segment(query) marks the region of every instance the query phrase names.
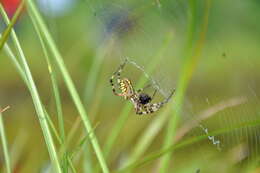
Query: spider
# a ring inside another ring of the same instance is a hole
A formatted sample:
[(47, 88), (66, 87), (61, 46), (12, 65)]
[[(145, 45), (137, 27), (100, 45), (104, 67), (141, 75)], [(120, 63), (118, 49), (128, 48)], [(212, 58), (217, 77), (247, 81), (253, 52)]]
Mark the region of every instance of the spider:
[[(150, 96), (142, 91), (151, 86), (151, 84), (149, 84), (143, 88), (141, 89), (135, 90), (131, 82), (128, 78), (122, 78), (121, 80), (121, 73), (126, 64), (127, 60), (125, 60), (125, 62), (121, 64), (116, 72), (111, 76), (110, 81), (110, 85), (111, 83), (113, 93), (118, 96), (122, 96), (124, 99), (129, 100), (133, 103), (135, 110), (136, 114), (142, 115), (143, 114), (150, 114), (159, 110), (164, 104), (168, 103), (174, 92), (174, 91), (164, 100), (161, 102), (155, 103), (151, 103), (157, 91), (156, 88), (152, 96)], [(115, 88), (114, 79), (116, 76), (117, 78), (117, 83), (116, 83), (118, 87), (121, 91), (121, 93), (117, 93)]]

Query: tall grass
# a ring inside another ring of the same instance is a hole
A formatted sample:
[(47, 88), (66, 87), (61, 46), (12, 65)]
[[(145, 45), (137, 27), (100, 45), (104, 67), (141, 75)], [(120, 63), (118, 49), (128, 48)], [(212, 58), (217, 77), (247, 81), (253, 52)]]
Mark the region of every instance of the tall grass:
[(0, 41), (0, 52), (4, 46), (4, 45), (8, 39), (10, 34), (13, 27), (17, 21), (21, 13), (24, 6), (24, 1), (22, 1), (15, 13), (11, 21), (5, 30), (2, 35), (2, 37)]
[(2, 112), (4, 111), (0, 110), (0, 132), (1, 142), (2, 144), (4, 157), (5, 161), (6, 169), (6, 173), (12, 173), (11, 162), (8, 149), (8, 144), (6, 136), (5, 129), (3, 121), (3, 117)]
[[(50, 130), (47, 120), (47, 118), (44, 112), (44, 109), (39, 96), (36, 86), (34, 81), (29, 67), (23, 51), (22, 49), (19, 41), (14, 30), (12, 28), (11, 32), (11, 36), (19, 56), (18, 56), (21, 63), (21, 64), (18, 63), (21, 68), (19, 70), (23, 71), (24, 72), (20, 72), (24, 75), (24, 80), (25, 80), (29, 90), (36, 110), (46, 143), (49, 153), (51, 159), (56, 172), (61, 173), (61, 168), (56, 150), (52, 136)], [(10, 23), (9, 19), (2, 6), (2, 5), (0, 6), (2, 15), (7, 25), (11, 24)]]
[[(192, 50), (194, 42), (194, 38), (196, 22), (196, 10), (197, 0), (189, 0), (189, 9), (188, 28), (186, 45), (184, 49), (185, 53), (184, 52), (184, 57), (182, 70), (179, 77), (176, 94), (175, 99), (173, 105), (173, 111), (172, 115), (168, 124), (168, 128), (167, 129), (163, 147), (166, 148), (174, 143), (174, 138), (176, 134), (176, 130), (180, 117), (184, 98), (187, 87), (190, 80), (197, 64), (200, 58), (207, 30), (208, 21), (210, 4), (210, 0), (206, 0), (205, 14), (203, 24), (200, 37), (198, 42), (194, 49), (195, 51)], [(160, 173), (164, 173), (168, 172), (169, 164), (171, 157), (171, 153), (168, 153), (162, 158), (160, 166)]]
[(71, 96), (74, 103), (80, 115), (84, 125), (88, 134), (93, 147), (96, 154), (99, 162), (102, 169), (105, 173), (109, 172), (109, 170), (107, 166), (101, 150), (97, 139), (91, 126), (91, 124), (87, 114), (82, 103), (70, 76), (66, 68), (61, 55), (58, 50), (46, 26), (44, 22), (37, 9), (32, 0), (28, 0), (27, 2), (28, 8), (30, 11), (32, 15), (31, 15), (34, 19), (39, 28), (43, 38), (46, 43), (46, 45), (52, 54), (57, 65), (57, 67), (60, 71), (62, 76)]
[(190, 138), (182, 141), (177, 144), (173, 144), (169, 146), (166, 148), (153, 152), (150, 153), (146, 156), (139, 160), (138, 160), (123, 168), (118, 171), (115, 172), (118, 173), (124, 173), (137, 168), (142, 167), (147, 164), (159, 158), (163, 158), (166, 155), (175, 151), (194, 144), (203, 140), (208, 139), (209, 136), (214, 136), (226, 134), (236, 130), (245, 128), (246, 127), (255, 127), (260, 125), (260, 120), (253, 120), (255, 121), (251, 121), (234, 125), (226, 128), (222, 128), (214, 131), (207, 134), (202, 135), (193, 137)]
[[(59, 92), (59, 88), (53, 63), (42, 37), (40, 33), (40, 29), (38, 27), (34, 18), (33, 19), (30, 12), (29, 14), (32, 20), (32, 22), (39, 37), (39, 40), (43, 50), (44, 56), (46, 60), (48, 66), (48, 70), (50, 75), (53, 92), (53, 94), (55, 101), (57, 112), (59, 130), (59, 134), (56, 130), (56, 129), (48, 115), (47, 111), (45, 111), (48, 118), (48, 121), (56, 137), (59, 142), (61, 148), (60, 152), (62, 162), (61, 161), (63, 173), (64, 172), (68, 172), (68, 167), (70, 166), (73, 172), (76, 172), (71, 160), (68, 156), (67, 150), (67, 143), (66, 139), (64, 123), (63, 116), (61, 100)], [(69, 166), (68, 165), (67, 163), (69, 163)]]

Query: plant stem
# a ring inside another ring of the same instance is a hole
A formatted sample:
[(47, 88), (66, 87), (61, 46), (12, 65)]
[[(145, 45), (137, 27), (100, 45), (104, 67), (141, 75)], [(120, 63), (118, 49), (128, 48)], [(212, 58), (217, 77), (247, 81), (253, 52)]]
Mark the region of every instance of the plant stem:
[(11, 166), (9, 154), (8, 149), (8, 143), (6, 138), (4, 125), (2, 116), (2, 112), (0, 112), (0, 133), (2, 144), (4, 157), (6, 166), (7, 173), (11, 173), (12, 172), (11, 170)]
[[(197, 0), (189, 0), (190, 12), (189, 21), (189, 25), (187, 37), (187, 42), (185, 52), (189, 52), (185, 55), (184, 59), (182, 71), (181, 71), (178, 84), (175, 100), (173, 107), (173, 114), (169, 122), (166, 137), (164, 143), (164, 149), (175, 143), (174, 138), (176, 134), (177, 125), (179, 123), (182, 106), (184, 100), (184, 96), (188, 86), (188, 84), (197, 65), (201, 57), (201, 53), (203, 48), (206, 36), (207, 31), (209, 14), (210, 4), (210, 0), (206, 0), (205, 7), (204, 17), (202, 25), (199, 39), (195, 45), (194, 51), (192, 51), (194, 34), (195, 32), (195, 27), (196, 23), (195, 22)], [(169, 163), (171, 158), (171, 152), (170, 152), (164, 156), (161, 161), (162, 161), (160, 166), (160, 172), (163, 173), (168, 172)]]
[[(58, 157), (56, 151), (54, 143), (45, 115), (36, 86), (35, 85), (32, 75), (23, 52), (16, 34), (12, 28), (11, 35), (13, 40), (23, 67), (22, 67), (28, 83), (28, 87), (38, 116), (43, 133), (50, 157), (57, 173), (62, 173)], [(5, 21), (9, 26), (10, 22), (9, 19), (2, 6), (1, 4), (0, 6), (2, 15), (3, 15)]]
[(86, 129), (93, 147), (96, 154), (101, 167), (104, 173), (108, 173), (109, 171), (104, 158), (96, 137), (92, 129), (91, 124), (83, 105), (77, 92), (70, 76), (66, 68), (63, 60), (61, 55), (56, 46), (43, 20), (35, 6), (32, 0), (27, 0), (28, 9), (32, 11), (32, 17), (34, 17), (37, 24), (38, 25), (42, 35), (46, 42), (46, 44), (49, 48), (54, 57), (54, 61), (55, 60), (64, 80), (72, 98), (75, 105), (82, 119), (84, 125)]

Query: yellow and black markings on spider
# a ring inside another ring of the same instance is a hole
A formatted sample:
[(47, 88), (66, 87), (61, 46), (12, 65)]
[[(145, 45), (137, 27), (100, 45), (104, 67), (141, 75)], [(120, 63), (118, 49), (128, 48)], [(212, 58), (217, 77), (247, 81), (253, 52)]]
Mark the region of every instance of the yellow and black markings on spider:
[[(152, 85), (148, 85), (141, 89), (137, 90), (135, 90), (131, 82), (128, 78), (125, 78), (121, 79), (121, 73), (127, 62), (127, 58), (122, 65), (121, 64), (116, 72), (111, 76), (110, 82), (112, 89), (112, 90), (115, 95), (124, 97), (124, 99), (129, 100), (133, 103), (135, 110), (136, 114), (149, 114), (158, 111), (164, 104), (168, 103), (168, 102), (172, 96), (174, 91), (165, 99), (161, 102), (155, 103), (151, 103), (157, 91), (158, 90), (155, 90), (152, 96), (152, 97), (142, 91), (147, 88), (151, 86)], [(115, 84), (118, 87), (121, 92), (122, 93), (118, 93), (117, 94)], [(117, 81), (114, 85), (114, 78), (117, 77)]]

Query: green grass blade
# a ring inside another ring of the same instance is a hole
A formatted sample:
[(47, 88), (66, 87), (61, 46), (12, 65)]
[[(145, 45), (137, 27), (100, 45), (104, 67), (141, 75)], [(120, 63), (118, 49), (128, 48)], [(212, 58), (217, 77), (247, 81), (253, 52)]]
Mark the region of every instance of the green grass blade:
[[(68, 167), (69, 165), (74, 173), (75, 169), (71, 160), (68, 156), (67, 151), (67, 146), (65, 143), (66, 140), (64, 122), (62, 108), (61, 101), (60, 97), (58, 84), (55, 72), (53, 66), (51, 62), (51, 59), (42, 37), (41, 33), (40, 35), (40, 30), (37, 25), (35, 20), (31, 17), (33, 24), (37, 33), (39, 37), (40, 42), (43, 50), (44, 56), (46, 59), (51, 80), (56, 107), (57, 111), (58, 118), (59, 134), (56, 130), (55, 127), (52, 122), (47, 112), (48, 111), (45, 111), (51, 128), (59, 142), (59, 143), (61, 146), (62, 150), (61, 154), (63, 155), (62, 160), (62, 166), (63, 172), (68, 172)], [(29, 14), (30, 16), (32, 15), (29, 10)], [(60, 133), (60, 137), (59, 135)]]
[(163, 126), (167, 121), (168, 120), (170, 107), (167, 107), (166, 110), (156, 117), (149, 125), (139, 138), (139, 139), (136, 144), (131, 155), (130, 154), (129, 160), (124, 164), (126, 165), (130, 164), (134, 162), (139, 159), (142, 154), (147, 150), (155, 138), (160, 132), (163, 127)]
[[(62, 173), (58, 157), (56, 151), (54, 143), (45, 115), (43, 107), (41, 103), (39, 95), (36, 87), (30, 70), (25, 57), (17, 37), (16, 34), (12, 28), (11, 33), (11, 35), (18, 53), (21, 60), (22, 65), (27, 79), (28, 85), (29, 90), (35, 107), (40, 123), (43, 133), (50, 157), (57, 173)], [(0, 4), (1, 12), (5, 21), (9, 26), (10, 23), (8, 17), (5, 12), (2, 6)]]
[[(149, 147), (149, 145), (156, 136), (160, 131), (167, 119), (168, 119), (170, 107), (166, 107), (169, 109), (167, 109), (161, 114), (153, 120), (148, 127), (144, 132), (139, 139), (140, 139), (137, 143), (133, 150), (132, 155), (129, 157), (130, 159), (127, 164), (127, 165), (132, 163), (138, 159)], [(197, 115), (196, 114), (196, 119), (197, 120), (193, 119), (187, 122), (180, 128), (177, 130), (175, 138), (175, 142), (177, 142), (189, 131), (197, 126), (201, 121), (206, 119), (214, 115), (218, 112), (228, 108), (242, 104), (246, 102), (246, 98), (240, 97), (242, 98), (234, 98), (227, 100), (221, 102), (203, 111)]]
[(107, 40), (100, 46), (96, 52), (97, 52), (96, 56), (94, 56), (92, 65), (91, 66), (89, 70), (89, 71), (86, 82), (85, 86), (84, 97), (84, 103), (89, 106), (89, 101), (92, 99), (90, 99), (93, 95), (95, 87), (96, 87), (96, 83), (100, 69), (102, 65), (102, 63), (106, 53), (110, 47), (109, 45), (110, 45), (112, 40)]
[(198, 136), (190, 138), (181, 142), (177, 144), (173, 144), (159, 151), (154, 152), (143, 158), (125, 167), (118, 171), (115, 172), (117, 173), (124, 173), (129, 171), (133, 169), (141, 167), (148, 163), (168, 154), (179, 149), (189, 146), (206, 139), (210, 136), (225, 135), (223, 134), (229, 133), (236, 130), (249, 127), (253, 127), (260, 126), (260, 120), (253, 120), (255, 121), (251, 121), (239, 124), (226, 128), (219, 129), (215, 131), (212, 131), (211, 133)]
[[(10, 47), (9, 47), (7, 43), (4, 46), (4, 50), (6, 54), (10, 57), (11, 61), (14, 65), (17, 71), (20, 75), (27, 86), (28, 86), (28, 81), (26, 76), (24, 72), (22, 67), (16, 58)], [(1, 39), (1, 35), (0, 33), (0, 37)]]
[(46, 59), (46, 60), (48, 67), (49, 74), (50, 74), (53, 91), (57, 111), (59, 128), (59, 132), (61, 136), (62, 143), (64, 143), (66, 139), (65, 138), (65, 130), (63, 116), (61, 100), (59, 92), (58, 82), (57, 81), (56, 74), (53, 67), (50, 56), (44, 42), (41, 33), (40, 35), (40, 30), (34, 19), (31, 15), (32, 15), (29, 10), (29, 15), (30, 15), (34, 26), (37, 33), (39, 37), (40, 42), (43, 50), (44, 56)]
[[(62, 165), (63, 171), (63, 173), (66, 172), (68, 172), (68, 166), (69, 165), (73, 173), (76, 173), (76, 170), (74, 166), (70, 157), (69, 157), (67, 152), (61, 152), (61, 153), (63, 156), (62, 163), (65, 163)], [(52, 121), (47, 111), (45, 110), (47, 109), (44, 109), (47, 119), (48, 122), (52, 131), (60, 145), (63, 147), (67, 147), (66, 146), (62, 140), (62, 139), (58, 133), (58, 132), (55, 127), (55, 126)], [(66, 164), (68, 163), (68, 165)]]
[(5, 131), (3, 120), (2, 113), (3, 112), (1, 109), (0, 114), (0, 133), (1, 139), (3, 150), (4, 157), (5, 161), (6, 169), (7, 173), (12, 173), (11, 167), (10, 156), (9, 158), (8, 144), (6, 136)]
[(59, 135), (58, 131), (56, 130), (55, 126), (48, 113), (44, 107), (44, 109), (45, 115), (47, 119), (48, 125), (49, 123), (50, 128), (52, 131), (57, 140), (58, 140), (59, 144), (62, 144), (62, 140)]
[[(90, 112), (92, 115), (93, 117), (93, 110), (96, 109), (92, 106), (94, 102), (90, 99), (95, 97), (94, 93), (98, 77), (99, 72), (102, 65), (102, 63), (107, 51), (108, 51), (112, 42), (112, 39), (108, 39), (96, 50), (96, 54), (93, 59), (93, 62), (89, 70), (89, 73), (88, 73), (84, 91), (83, 96), (83, 100), (86, 105), (86, 106), (90, 106), (92, 107), (92, 111)], [(93, 172), (92, 170), (92, 166), (89, 165), (94, 162), (93, 161), (92, 157), (91, 150), (88, 148), (84, 151), (83, 160), (84, 158), (83, 163), (84, 163), (83, 168), (85, 171), (86, 172)], [(85, 146), (88, 147), (89, 147), (90, 146), (88, 142)], [(98, 100), (98, 98), (96, 96), (94, 100)]]
[(82, 119), (84, 125), (89, 135), (92, 145), (97, 156), (99, 162), (102, 169), (105, 173), (109, 172), (109, 171), (104, 158), (101, 150), (96, 137), (94, 133), (92, 130), (91, 124), (83, 105), (77, 92), (70, 76), (66, 68), (63, 60), (45, 24), (34, 4), (32, 0), (27, 0), (28, 8), (31, 12), (33, 17), (39, 26), (42, 35), (46, 42), (46, 44), (50, 50), (50, 51), (53, 55), (55, 60), (64, 80), (72, 98), (75, 105)]
[(17, 21), (21, 13), (24, 6), (24, 1), (22, 1), (16, 11), (10, 23), (7, 27), (5, 31), (3, 32), (2, 37), (0, 41), (0, 52), (4, 46), (4, 45), (8, 39), (9, 36), (13, 27)]
[[(207, 1), (207, 5), (205, 15), (204, 24), (204, 28), (202, 28), (200, 40), (197, 44), (198, 45), (195, 49), (195, 51), (193, 55), (192, 56), (192, 51), (193, 41), (195, 30), (195, 25), (196, 7), (197, 1), (191, 0), (189, 2), (190, 13), (189, 18), (189, 22), (186, 46), (184, 50), (184, 51), (188, 53), (184, 56), (184, 59), (182, 71), (181, 71), (177, 88), (177, 90), (173, 107), (173, 114), (170, 119), (168, 126), (164, 143), (163, 147), (166, 148), (174, 143), (174, 138), (176, 134), (176, 130), (179, 120), (185, 93), (187, 88), (193, 72), (200, 57), (201, 49), (202, 51), (202, 46), (205, 40), (205, 36), (207, 29), (209, 10), (209, 5), (210, 1), (208, 0)], [(160, 165), (160, 173), (164, 173), (168, 172), (169, 164), (171, 157), (171, 153), (167, 153), (162, 159)]]

